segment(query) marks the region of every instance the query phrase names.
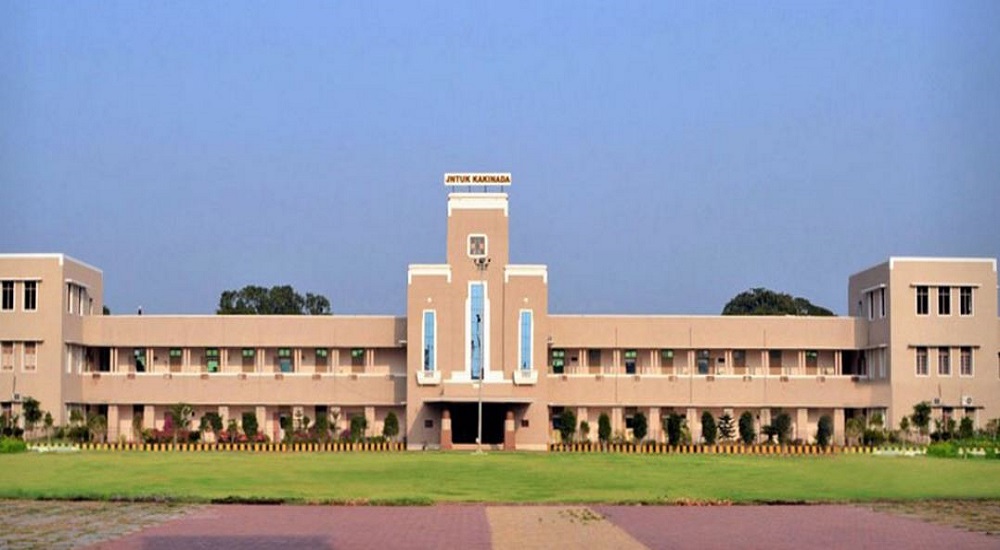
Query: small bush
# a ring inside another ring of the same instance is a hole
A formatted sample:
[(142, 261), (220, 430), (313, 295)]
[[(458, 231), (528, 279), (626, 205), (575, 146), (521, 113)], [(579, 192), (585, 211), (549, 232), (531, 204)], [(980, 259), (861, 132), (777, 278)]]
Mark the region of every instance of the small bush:
[(828, 445), (833, 434), (833, 421), (829, 415), (824, 415), (820, 417), (818, 424), (818, 429), (816, 437), (817, 444), (822, 447), (826, 447)]
[(350, 438), (352, 442), (360, 442), (364, 436), (364, 434), (367, 429), (367, 419), (362, 415), (355, 415), (350, 418)]
[(598, 434), (599, 440), (603, 443), (609, 442), (611, 435), (611, 426), (610, 419), (606, 413), (601, 413), (598, 420)]
[(971, 417), (963, 417), (960, 422), (958, 432), (959, 438), (963, 440), (969, 440), (973, 438), (975, 434), (974, 426), (973, 425), (973, 421)]
[(561, 412), (559, 423), (557, 428), (561, 435), (561, 441), (564, 443), (569, 443), (571, 442), (576, 431), (576, 425), (577, 421), (575, 413), (570, 409), (566, 409)]
[(932, 443), (928, 446), (926, 454), (928, 456), (944, 458), (953, 458), (958, 456), (958, 446), (951, 442), (940, 442), (936, 443)]
[(25, 441), (18, 439), (4, 437), (0, 439), (0, 454), (18, 453), (27, 451), (27, 445)]
[(633, 435), (636, 442), (641, 443), (646, 437), (648, 430), (648, 422), (645, 414), (641, 412), (637, 412), (633, 418)]
[(710, 411), (705, 410), (703, 413), (701, 418), (702, 426), (702, 436), (706, 444), (711, 445), (715, 445), (718, 433), (718, 429), (714, 418)]
[(393, 411), (389, 411), (384, 421), (382, 433), (383, 437), (387, 440), (392, 440), (399, 434), (399, 427), (398, 418)]
[(750, 445), (754, 443), (756, 439), (756, 434), (754, 426), (754, 419), (753, 414), (749, 411), (745, 411), (740, 416), (738, 422), (738, 428), (741, 441), (746, 445)]
[(669, 445), (676, 446), (681, 443), (683, 437), (684, 417), (675, 413), (670, 413), (664, 421), (664, 427), (666, 432)]
[(867, 446), (873, 446), (877, 447), (883, 445), (886, 441), (886, 435), (883, 429), (868, 429), (863, 432), (863, 444)]
[(244, 412), (242, 415), (242, 429), (247, 438), (252, 439), (257, 435), (258, 428), (258, 424), (255, 412)]

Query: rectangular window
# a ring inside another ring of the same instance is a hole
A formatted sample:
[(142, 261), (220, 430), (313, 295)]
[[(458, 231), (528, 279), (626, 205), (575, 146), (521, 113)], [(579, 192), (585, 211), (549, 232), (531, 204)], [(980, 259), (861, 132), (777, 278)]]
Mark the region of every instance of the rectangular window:
[(972, 347), (962, 347), (960, 351), (960, 376), (973, 376), (973, 366)]
[(12, 311), (14, 308), (14, 281), (2, 281), (1, 286), (2, 284), (2, 309), (4, 311)]
[(209, 373), (217, 373), (219, 370), (219, 348), (208, 348), (205, 350), (206, 364), (206, 371)]
[(74, 285), (70, 284), (67, 284), (67, 297), (66, 301), (67, 307), (67, 312), (72, 314), (75, 302), (74, 293)]
[(37, 310), (37, 281), (24, 281), (24, 311), (33, 311)]
[(880, 318), (886, 318), (886, 297), (885, 288), (879, 288), (879, 304)]
[(938, 375), (943, 376), (951, 376), (950, 363), (950, 348), (939, 348), (938, 357)]
[(484, 285), (480, 283), (471, 283), (470, 288), (470, 313), (469, 317), (470, 327), (470, 374), (473, 379), (481, 379), (485, 355), (485, 338)]
[(561, 374), (564, 372), (565, 362), (565, 350), (561, 349), (552, 349), (551, 354), (550, 363), (553, 374)]
[(629, 350), (625, 350), (624, 354), (624, 358), (625, 370), (626, 374), (636, 374), (637, 351), (633, 349)]
[(315, 348), (315, 372), (328, 372), (329, 362), (329, 350), (326, 348)]
[(278, 368), (281, 373), (291, 373), (294, 369), (294, 365), (292, 357), (292, 353), (290, 348), (280, 348), (277, 350), (278, 364)]
[(134, 360), (134, 364), (135, 372), (141, 373), (146, 372), (147, 356), (147, 350), (144, 348), (134, 348), (133, 352)]
[(951, 315), (951, 308), (950, 287), (938, 287), (938, 314), (944, 316)]
[(746, 350), (733, 350), (732, 354), (733, 358), (733, 368), (746, 368)]
[(960, 314), (964, 316), (969, 316), (973, 314), (973, 291), (972, 287), (960, 287)]
[(816, 368), (818, 365), (818, 351), (814, 350), (808, 350), (805, 352), (806, 368)]
[(866, 292), (867, 304), (867, 312), (869, 320), (873, 320), (875, 316), (875, 301), (874, 303), (875, 296), (874, 291)]
[(436, 367), (436, 311), (424, 311), (423, 318), (423, 368), (424, 372), (433, 372)]
[(241, 371), (244, 373), (254, 373), (256, 366), (256, 356), (254, 348), (241, 348)]
[(929, 374), (928, 369), (928, 351), (926, 347), (917, 347), (915, 351), (916, 355), (916, 376), (926, 376)]
[(697, 364), (697, 373), (700, 375), (705, 375), (709, 374), (710, 353), (709, 350), (698, 350), (696, 355), (697, 359), (696, 366)]
[(782, 350), (769, 350), (769, 364), (770, 368), (776, 368), (780, 369), (782, 366)]
[(522, 371), (528, 371), (532, 370), (533, 327), (533, 313), (529, 310), (520, 311), (520, 367)]
[(24, 342), (24, 358), (23, 371), (35, 371), (37, 364), (37, 344), (34, 342)]
[(183, 353), (181, 348), (171, 348), (169, 351), (169, 368), (170, 372), (180, 372), (181, 370), (183, 359)]
[(674, 363), (674, 349), (661, 349), (660, 353), (661, 365), (663, 367), (673, 367)]
[(929, 312), (929, 292), (927, 286), (918, 286), (916, 289), (916, 311), (917, 315), (927, 315)]
[(365, 367), (365, 348), (351, 348), (351, 363), (352, 367)]
[(13, 342), (2, 342), (0, 345), (0, 370), (7, 371), (13, 370), (14, 366), (14, 346)]
[(602, 354), (600, 349), (587, 349), (587, 360), (588, 366), (593, 367), (601, 367), (601, 358)]

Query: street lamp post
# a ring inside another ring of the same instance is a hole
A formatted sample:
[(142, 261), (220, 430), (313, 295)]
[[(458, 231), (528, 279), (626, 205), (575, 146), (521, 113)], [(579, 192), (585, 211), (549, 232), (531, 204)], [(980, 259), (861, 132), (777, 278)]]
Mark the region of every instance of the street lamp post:
[[(482, 454), (482, 439), (483, 405), (482, 395), (485, 373), (482, 330), (483, 332), (483, 320), (477, 312), (476, 322), (477, 333), (476, 335), (479, 371), (478, 376), (479, 380), (478, 389), (478, 409), (476, 449), (476, 454)], [(477, 257), (472, 260), (479, 274), (480, 281), (485, 281), (485, 274), (490, 262), (490, 258), (486, 257)], [(483, 290), (483, 301), (485, 304), (485, 287)]]

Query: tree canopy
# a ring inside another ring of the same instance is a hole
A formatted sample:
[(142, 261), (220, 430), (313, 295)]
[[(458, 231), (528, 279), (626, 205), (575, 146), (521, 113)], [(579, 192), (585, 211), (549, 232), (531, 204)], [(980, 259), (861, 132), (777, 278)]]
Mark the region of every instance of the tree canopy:
[(763, 288), (754, 288), (737, 295), (728, 302), (722, 311), (722, 315), (788, 315), (811, 316), (833, 316), (834, 314), (831, 310), (813, 304), (805, 298), (797, 297)]
[(308, 293), (303, 296), (296, 291), (292, 286), (286, 285), (268, 288), (252, 285), (248, 285), (239, 290), (226, 290), (221, 294), (217, 314), (252, 315), (328, 315), (332, 313), (329, 300), (323, 295)]

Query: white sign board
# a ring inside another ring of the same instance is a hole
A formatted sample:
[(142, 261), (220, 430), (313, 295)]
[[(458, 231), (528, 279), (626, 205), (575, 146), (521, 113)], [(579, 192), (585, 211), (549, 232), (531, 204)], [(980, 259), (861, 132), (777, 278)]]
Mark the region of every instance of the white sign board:
[(488, 186), (509, 186), (511, 183), (511, 173), (446, 173), (444, 176), (444, 185), (449, 186), (473, 186), (477, 185)]

